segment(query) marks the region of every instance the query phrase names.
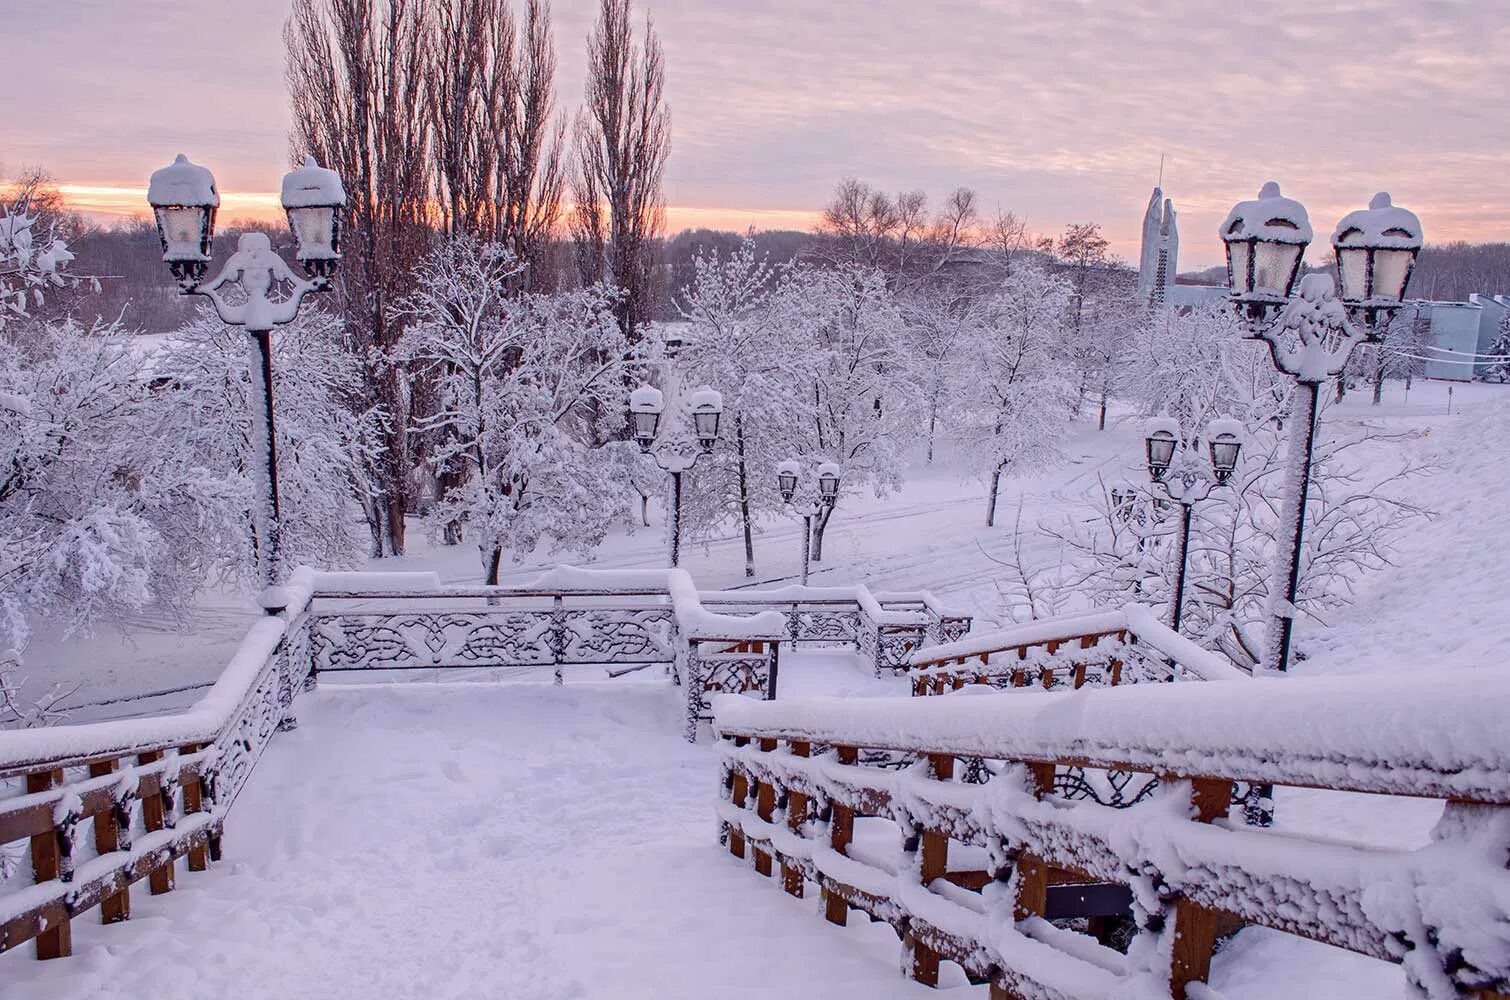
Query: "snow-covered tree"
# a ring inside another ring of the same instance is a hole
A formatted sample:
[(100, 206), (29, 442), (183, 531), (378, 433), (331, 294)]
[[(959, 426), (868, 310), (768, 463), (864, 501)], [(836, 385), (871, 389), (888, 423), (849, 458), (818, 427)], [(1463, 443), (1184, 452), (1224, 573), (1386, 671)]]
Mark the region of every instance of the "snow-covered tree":
[(970, 319), (959, 357), (960, 397), (953, 435), (974, 463), (988, 490), (986, 526), (994, 526), (1002, 477), (1010, 471), (1029, 470), (1055, 457), (1073, 403), (1056, 350), (1065, 332), (1069, 302), (1069, 284), (1039, 266), (1026, 265), (1013, 270), (993, 296), (978, 305)]
[(1501, 383), (1510, 382), (1510, 311), (1500, 321), (1496, 338), (1488, 351), (1490, 360), (1479, 376), (1486, 381)]
[(774, 484), (777, 465), (801, 448), (806, 411), (802, 389), (817, 345), (783, 320), (783, 284), (790, 272), (770, 265), (756, 254), (753, 240), (747, 239), (735, 252), (724, 257), (715, 250), (695, 258), (695, 282), (683, 292), (681, 310), (688, 324), (684, 344), (675, 361), (676, 376), (686, 387), (711, 386), (722, 392), (724, 410), (720, 446), (700, 460), (690, 476), (691, 489), (684, 493), (684, 524), (692, 538), (706, 537), (732, 517), (740, 526), (744, 540), (746, 576), (754, 576), (754, 525), (762, 516), (776, 514), (782, 505)]
[(4, 331), (7, 325), (27, 316), (32, 308), (43, 305), (49, 289), (64, 287), (70, 280), (67, 267), (74, 258), (63, 241), (50, 232), (38, 232), (38, 218), (14, 205), (0, 204), (0, 331)]
[(417, 429), (436, 432), (429, 459), (438, 465), (461, 462), (467, 473), (441, 496), (434, 516), (440, 525), (458, 521), (479, 546), (486, 583), (497, 583), (504, 555), (519, 561), (544, 541), (553, 549), (584, 550), (599, 542), (622, 507), (622, 493), (612, 485), (623, 481), (628, 457), (623, 446), (596, 444), (611, 438), (624, 422), (626, 372), (632, 352), (613, 314), (614, 292), (601, 285), (559, 294), (508, 295), (507, 283), (518, 267), (505, 247), (461, 235), (444, 241), (420, 262), (416, 290), (404, 304), (409, 325), (402, 344), (404, 358), (435, 385), (439, 409), (417, 422)]
[[(359, 364), (343, 346), (340, 319), (308, 305), (294, 322), (280, 327), (272, 338), (281, 524), (281, 549), (286, 565), (310, 564), (328, 568), (352, 568), (362, 553), (355, 488), (369, 481), (362, 469), (379, 448), (380, 428), (374, 413), (353, 411), (350, 404), (362, 395)], [(241, 329), (224, 325), (208, 308), (154, 351), (148, 361), (155, 394), (178, 459), (186, 470), (200, 468), (223, 482), (225, 506), (217, 508), (203, 547), (214, 554), (211, 569), (251, 584), (257, 545), (251, 506), (257, 486), (247, 470), (263, 458), (252, 441), (251, 379), (261, 377), (248, 335)]]

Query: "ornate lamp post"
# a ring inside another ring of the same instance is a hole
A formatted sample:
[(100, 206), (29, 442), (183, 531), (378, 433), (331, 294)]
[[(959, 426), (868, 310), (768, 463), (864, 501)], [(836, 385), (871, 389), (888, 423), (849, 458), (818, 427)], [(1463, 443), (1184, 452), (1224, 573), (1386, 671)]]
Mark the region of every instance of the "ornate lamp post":
[(813, 520), (835, 505), (842, 475), (840, 467), (834, 463), (822, 463), (817, 470), (817, 499), (810, 498), (799, 504), (794, 504), (794, 498), (798, 490), (801, 466), (797, 460), (787, 460), (778, 465), (777, 485), (784, 504), (790, 507), (804, 519), (801, 584), (807, 586), (809, 578)]
[(280, 560), (281, 513), (278, 486), (270, 337), (273, 328), (293, 321), (306, 294), (326, 291), (340, 259), (340, 243), (345, 194), (339, 175), (318, 166), (312, 158), (282, 179), (282, 203), (299, 246), (296, 255), (308, 277), (300, 279), (272, 249), (265, 233), (243, 233), (234, 252), (214, 280), (202, 281), (212, 257), (212, 241), (219, 198), (211, 172), (180, 154), (171, 165), (152, 173), (148, 191), (163, 249), (163, 256), (183, 295), (201, 295), (211, 300), (222, 323), (245, 328), (256, 351), (260, 376), (251, 378), (252, 442), (265, 458), (258, 470), (260, 503), (253, 515), (262, 591), (258, 601), (272, 615), (287, 607)]
[(696, 447), (682, 434), (673, 434), (657, 446), (656, 439), (665, 406), (664, 397), (660, 390), (650, 386), (642, 386), (631, 392), (629, 408), (633, 435), (642, 453), (651, 455), (661, 469), (669, 474), (671, 482), (670, 566), (678, 567), (682, 529), (682, 474), (694, 467), (698, 458), (711, 452), (717, 440), (723, 407), (721, 393), (705, 387), (693, 393), (689, 401)]
[(1330, 275), (1309, 273), (1299, 283), (1298, 294), (1292, 296), (1301, 258), (1313, 234), (1303, 205), (1282, 196), (1276, 183), (1268, 182), (1255, 200), (1237, 204), (1219, 230), (1226, 246), (1232, 303), (1245, 323), (1249, 338), (1264, 341), (1277, 370), (1297, 382), (1292, 402), (1286, 490), (1281, 512), (1288, 562), (1276, 561), (1270, 592), (1270, 621), (1265, 647), (1265, 668), (1276, 671), (1288, 670), (1299, 581), (1306, 500), (1314, 451), (1314, 434), (1321, 386), (1341, 374), (1358, 342), (1376, 342), (1394, 311), (1400, 308), (1423, 236), (1415, 214), (1393, 206), (1387, 193), (1376, 194), (1368, 209), (1351, 213), (1340, 222), (1332, 238), (1343, 294), (1339, 300)]
[(1208, 498), (1212, 489), (1227, 484), (1235, 471), (1241, 447), (1242, 427), (1239, 422), (1225, 419), (1211, 421), (1206, 428), (1209, 463), (1197, 458), (1198, 442), (1185, 442), (1178, 422), (1171, 418), (1157, 418), (1149, 422), (1146, 448), (1149, 473), (1155, 487), (1181, 506), (1181, 524), (1176, 558), (1177, 574), (1171, 605), (1171, 628), (1178, 633), (1181, 626), (1191, 524), (1194, 505)]

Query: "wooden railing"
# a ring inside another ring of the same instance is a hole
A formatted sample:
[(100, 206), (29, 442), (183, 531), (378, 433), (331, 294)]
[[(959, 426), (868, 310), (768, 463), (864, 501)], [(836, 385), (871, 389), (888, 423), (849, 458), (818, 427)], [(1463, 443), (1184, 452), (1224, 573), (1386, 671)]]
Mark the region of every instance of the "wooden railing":
[(1131, 605), (1122, 609), (1039, 620), (921, 649), (911, 655), (909, 675), (915, 696), (935, 695), (977, 684), (999, 688), (1113, 686), (1130, 680), (1225, 680), (1248, 676), (1220, 656), (1203, 649), (1163, 625), (1146, 606)]
[[(828, 920), (843, 924), (851, 907), (892, 924), (904, 941), (913, 978), (936, 984), (940, 959), (958, 963), (974, 982), (990, 982), (993, 998), (1091, 998), (1122, 988), (1206, 1000), (1218, 996), (1205, 985), (1217, 936), (1244, 923), (1264, 926), (1402, 964), (1424, 995), (1502, 998), (1510, 985), (1510, 751), (1510, 681), (1478, 672), (1460, 677), (1262, 680), (1244, 684), (1153, 685), (971, 697), (757, 702), (720, 698), (714, 706), (725, 778), (719, 813), (728, 849), (766, 876), (779, 868), (788, 893), (819, 888)], [(1431, 845), (1415, 850), (1370, 849), (1318, 835), (1256, 831), (1226, 820), (1234, 781), (1447, 800)], [(1055, 798), (1052, 775), (1063, 766), (1153, 774), (1164, 779), (1151, 798), (1126, 810)], [(1107, 914), (1119, 886), (1143, 939), (1125, 954), (1050, 922), (1057, 917)], [(903, 852), (889, 857), (856, 829), (864, 822), (900, 830)], [(913, 761), (901, 771), (865, 764), (878, 750)]]

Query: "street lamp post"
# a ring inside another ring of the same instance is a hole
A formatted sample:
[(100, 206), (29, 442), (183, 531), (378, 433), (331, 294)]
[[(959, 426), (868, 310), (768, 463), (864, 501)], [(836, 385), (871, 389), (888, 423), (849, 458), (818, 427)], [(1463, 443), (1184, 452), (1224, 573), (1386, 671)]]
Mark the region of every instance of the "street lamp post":
[(694, 467), (699, 457), (711, 452), (717, 439), (723, 406), (721, 393), (705, 387), (693, 393), (689, 401), (696, 447), (682, 434), (674, 433), (657, 445), (657, 435), (665, 406), (663, 392), (651, 386), (642, 386), (631, 392), (629, 408), (633, 435), (642, 453), (650, 455), (671, 478), (671, 502), (669, 534), (670, 564), (673, 568), (679, 566), (682, 525), (682, 474)]
[(219, 198), (211, 172), (179, 154), (171, 165), (152, 173), (148, 191), (163, 249), (163, 257), (182, 294), (208, 297), (223, 324), (244, 327), (256, 349), (256, 370), (250, 379), (253, 445), (264, 454), (260, 469), (254, 461), (259, 499), (253, 519), (257, 542), (261, 594), (258, 601), (270, 615), (285, 609), (289, 597), (281, 585), (281, 507), (279, 499), (270, 335), (273, 328), (293, 321), (306, 294), (327, 291), (341, 257), (342, 213), (347, 201), (340, 176), (317, 165), (312, 157), (283, 178), (281, 200), (298, 245), (296, 256), (308, 278), (294, 275), (263, 233), (245, 233), (217, 277), (206, 282), (202, 279), (212, 258), (212, 241)]
[(1197, 458), (1198, 442), (1185, 442), (1178, 421), (1165, 417), (1150, 421), (1146, 441), (1147, 458), (1150, 477), (1155, 487), (1181, 507), (1181, 524), (1176, 559), (1176, 581), (1171, 603), (1171, 628), (1178, 633), (1181, 627), (1191, 525), (1194, 506), (1208, 498), (1212, 489), (1227, 484), (1235, 471), (1241, 447), (1242, 427), (1239, 422), (1225, 419), (1213, 420), (1207, 425), (1206, 435), (1209, 451), (1208, 462)]
[(1340, 300), (1330, 274), (1312, 273), (1296, 282), (1304, 252), (1313, 237), (1306, 211), (1299, 202), (1283, 197), (1276, 182), (1265, 183), (1257, 199), (1236, 204), (1219, 230), (1226, 247), (1231, 301), (1243, 321), (1249, 338), (1265, 342), (1276, 370), (1296, 381), (1290, 418), (1289, 461), (1281, 514), (1288, 561), (1276, 560), (1269, 590), (1269, 624), (1265, 647), (1265, 669), (1284, 672), (1289, 667), (1300, 575), (1306, 501), (1313, 458), (1315, 429), (1321, 385), (1341, 375), (1358, 342), (1377, 343), (1394, 312), (1400, 308), (1422, 240), (1420, 222), (1412, 212), (1393, 206), (1388, 193), (1377, 193), (1367, 209), (1348, 214), (1331, 236), (1342, 289)]
[(795, 460), (787, 460), (778, 465), (777, 485), (784, 504), (791, 508), (804, 519), (801, 573), (801, 585), (807, 586), (809, 578), (813, 519), (832, 509), (836, 502), (841, 478), (841, 469), (836, 463), (822, 463), (817, 470), (817, 497), (798, 504), (793, 503), (800, 483), (801, 464)]

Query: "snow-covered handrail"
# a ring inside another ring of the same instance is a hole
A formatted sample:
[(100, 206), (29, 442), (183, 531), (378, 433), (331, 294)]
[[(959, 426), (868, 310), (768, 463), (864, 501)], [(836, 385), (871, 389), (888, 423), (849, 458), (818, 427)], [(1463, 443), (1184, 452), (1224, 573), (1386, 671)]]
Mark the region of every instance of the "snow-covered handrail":
[[(1510, 874), (1503, 862), (1510, 824), (1510, 680), (1473, 671), (1461, 676), (1261, 679), (1242, 684), (1145, 685), (1065, 691), (904, 699), (809, 699), (759, 703), (719, 697), (713, 704), (727, 795), (716, 804), (726, 845), (739, 858), (753, 848), (756, 872), (770, 876), (778, 863), (788, 892), (800, 896), (809, 882), (820, 886), (828, 919), (842, 925), (853, 906), (902, 931), (914, 979), (936, 984), (939, 959), (949, 959), (1012, 996), (1208, 996), (1201, 989), (1223, 920), (1253, 923), (1402, 964), (1423, 996), (1498, 997), (1510, 987)], [(1449, 800), (1429, 845), (1414, 851), (1361, 847), (1293, 830), (1280, 837), (1226, 820), (1237, 781)], [(1146, 800), (1125, 808), (1053, 798), (1067, 767), (1151, 772), (1161, 783)], [(1129, 895), (1142, 940), (1124, 955), (1047, 922), (1057, 916), (1105, 916), (1126, 911)], [(888, 862), (849, 854), (857, 816), (891, 819), (904, 833), (902, 851)], [(905, 772), (865, 765), (878, 751), (916, 761)], [(956, 842), (983, 848), (952, 868)], [(1104, 900), (1065, 912), (1066, 891), (1082, 903)], [(971, 871), (970, 857), (999, 867)]]
[(1104, 672), (1109, 683), (1117, 683), (1127, 650), (1121, 647), (1129, 639), (1157, 653), (1173, 667), (1174, 676), (1202, 680), (1235, 680), (1249, 677), (1220, 655), (1204, 649), (1164, 625), (1149, 608), (1134, 603), (1119, 609), (1080, 613), (1030, 621), (1001, 630), (974, 634), (958, 641), (928, 647), (914, 652), (910, 661), (916, 694), (934, 694), (969, 683), (988, 683), (997, 678), (1011, 678), (1018, 685), (1037, 681), (1029, 673), (1030, 667), (1042, 672), (1046, 688), (1056, 683), (1056, 665), (1076, 671), (1075, 687), (1083, 680), (1085, 664), (1093, 659), (1111, 666)]

